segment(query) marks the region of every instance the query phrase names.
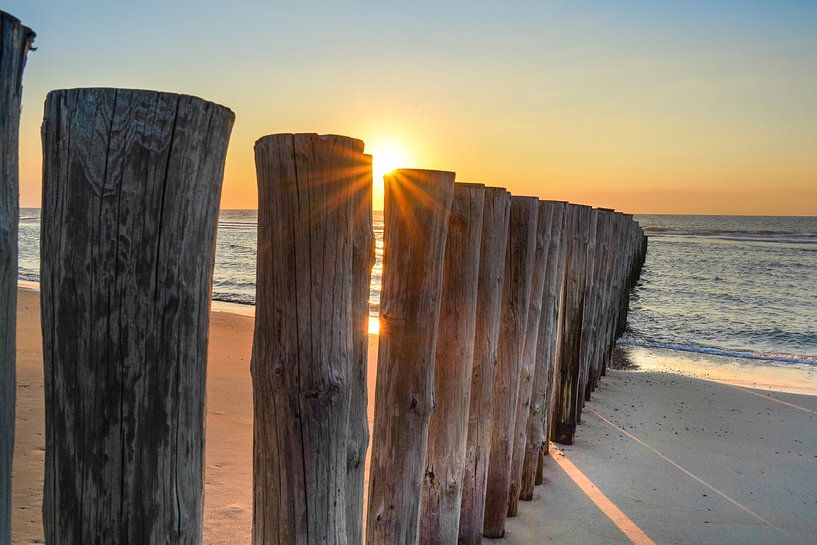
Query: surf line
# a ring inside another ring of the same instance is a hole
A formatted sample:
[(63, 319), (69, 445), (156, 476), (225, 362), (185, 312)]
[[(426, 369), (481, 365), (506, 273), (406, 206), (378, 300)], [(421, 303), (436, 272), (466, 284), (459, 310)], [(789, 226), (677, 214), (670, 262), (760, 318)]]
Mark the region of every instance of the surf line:
[(784, 400), (778, 399), (770, 395), (765, 395), (758, 392), (753, 391), (748, 388), (731, 384), (728, 385), (747, 393), (761, 398), (766, 400), (770, 400), (791, 408), (793, 408), (805, 412), (817, 415), (817, 411), (789, 402)]
[(552, 443), (550, 444), (551, 457), (582, 491), (619, 529), (634, 545), (657, 545), (654, 541), (610, 500), (577, 466), (570, 461), (559, 447)]
[(615, 424), (588, 406), (585, 406), (585, 409), (613, 428), (626, 435), (664, 460), (685, 474), (710, 490), (770, 528), (782, 534), (791, 540), (791, 536), (787, 532), (773, 524), (747, 507), (732, 498), (714, 487), (678, 464), (668, 457), (629, 432)]

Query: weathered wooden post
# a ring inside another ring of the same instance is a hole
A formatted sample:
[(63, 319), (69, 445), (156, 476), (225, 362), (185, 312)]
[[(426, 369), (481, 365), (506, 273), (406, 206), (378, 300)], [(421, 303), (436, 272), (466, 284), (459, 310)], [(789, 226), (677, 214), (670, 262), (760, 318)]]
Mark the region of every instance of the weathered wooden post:
[(353, 357), (349, 380), (350, 407), (347, 444), (346, 523), (348, 545), (362, 545), (364, 493), (365, 459), (369, 441), (369, 433), (367, 412), (368, 398), (367, 388), (369, 295), (371, 273), (375, 258), (374, 237), (372, 222), (372, 156), (362, 155), (351, 174), (354, 181), (352, 218), (353, 222), (352, 255), (353, 277), (352, 297), (354, 306)]
[(551, 436), (554, 441), (564, 444), (572, 444), (575, 432), (579, 391), (580, 369), (580, 350), (582, 331), (582, 312), (584, 307), (587, 248), (591, 215), (591, 208), (583, 205), (569, 205), (570, 211), (566, 225), (569, 235), (568, 254), (565, 271), (566, 280), (564, 309), (565, 313), (561, 340), (558, 385), (554, 393), (554, 401)]
[(561, 259), (563, 226), (566, 203), (553, 201), (550, 205), (552, 209), (549, 231), (550, 238), (547, 255), (542, 308), (536, 349), (537, 365), (534, 377), (529, 416), (526, 428), (527, 437), (525, 445), (519, 499), (528, 501), (533, 498), (536, 471), (541, 451), (546, 441), (546, 421), (549, 416), (550, 388), (553, 378), (558, 306), (561, 291), (563, 270), (559, 267), (565, 263)]
[(535, 257), (538, 201), (535, 197), (514, 197), (512, 198), (502, 303), (501, 320), (497, 363), (492, 404), (492, 432), (486, 492), (483, 536), (498, 538), (504, 536), (514, 439), (514, 429), (519, 383)]
[(586, 256), (584, 276), (585, 280), (584, 289), (584, 303), (582, 313), (582, 317), (580, 349), (580, 366), (577, 396), (574, 407), (576, 424), (581, 424), (581, 412), (583, 407), (585, 387), (588, 377), (593, 343), (595, 338), (595, 323), (594, 318), (596, 310), (596, 287), (595, 282), (597, 223), (598, 215), (597, 210), (591, 208), (589, 218), (589, 225), (587, 231)]
[(604, 261), (606, 254), (606, 238), (608, 233), (604, 210), (594, 208), (592, 214), (592, 224), (594, 233), (591, 239), (592, 245), (589, 250), (591, 265), (589, 266), (587, 294), (589, 299), (586, 309), (589, 318), (586, 324), (590, 333), (589, 338), (583, 343), (585, 347), (584, 357), (583, 378), (580, 393), (579, 416), (586, 400), (590, 400), (591, 391), (595, 380), (594, 375), (595, 358), (600, 337), (600, 319), (603, 288)]
[(355, 214), (365, 199), (357, 192), (368, 179), (360, 176), (363, 142), (342, 136), (309, 134), (275, 134), (257, 140), (255, 150), (259, 196), (256, 313), (252, 360), (254, 404), (254, 469), (253, 542), (258, 545), (270, 543), (346, 544), (349, 397), (359, 338), (354, 331), (365, 327), (360, 315), (364, 295), (355, 276), (363, 266), (353, 261), (354, 245), (362, 230)]
[(210, 298), (219, 202), (226, 149), (234, 117), (229, 109), (188, 95), (117, 89), (75, 89), (50, 92), (46, 99), (43, 127), (43, 190), (41, 272), (42, 327), (44, 336), (46, 444), (43, 518), (46, 543), (53, 545), (108, 544), (202, 544), (205, 408), (205, 376)]
[(371, 455), (366, 533), (368, 545), (413, 545), (418, 543), (420, 494), (426, 459), (429, 417), (434, 404), (434, 366), (446, 239), (454, 185), (454, 172), (419, 170), (398, 170), (385, 177), (384, 228), (384, 258), (374, 428)]
[(626, 236), (626, 219), (623, 213), (617, 212), (614, 215), (614, 228), (616, 235), (616, 251), (614, 255), (614, 265), (612, 287), (610, 298), (608, 314), (607, 339), (607, 344), (605, 358), (603, 362), (600, 374), (602, 376), (606, 375), (607, 366), (614, 350), (617, 337), (618, 314), (620, 310), (619, 302), (623, 288), (625, 263), (626, 256), (624, 254), (625, 249), (624, 240)]
[(519, 379), (519, 387), (515, 412), (514, 436), (513, 440), (509, 487), (507, 517), (516, 517), (524, 459), (524, 455), (527, 439), (527, 422), (530, 415), (530, 407), (534, 378), (540, 363), (537, 353), (539, 329), (544, 299), (544, 290), (548, 253), (550, 242), (550, 232), (554, 203), (550, 201), (539, 201), (538, 208), (534, 264), (531, 288), (528, 304), (526, 328)]
[(561, 387), (561, 371), (563, 343), (563, 337), (565, 332), (567, 291), (569, 287), (567, 276), (567, 264), (570, 253), (570, 245), (574, 232), (569, 228), (572, 216), (578, 213), (578, 208), (566, 202), (563, 214), (562, 228), (557, 275), (558, 288), (557, 303), (557, 316), (552, 335), (554, 340), (553, 355), (553, 367), (548, 387), (549, 402), (544, 409), (543, 426), (544, 444), (540, 450), (534, 481), (534, 485), (541, 485), (544, 481), (544, 459), (549, 451), (549, 444), (553, 434), (553, 421), (558, 399), (557, 393)]
[(420, 543), (427, 545), (457, 545), (468, 421), (476, 323), (480, 253), (485, 187), (479, 184), (455, 184), (445, 249), (442, 290), (435, 360), (434, 407), (429, 424), (427, 457), (421, 493)]
[(600, 378), (602, 362), (607, 344), (607, 329), (609, 310), (608, 304), (612, 281), (612, 271), (616, 249), (615, 245), (614, 216), (613, 209), (599, 208), (599, 223), (602, 235), (599, 245), (598, 256), (600, 269), (597, 274), (597, 281), (599, 285), (599, 306), (596, 316), (597, 338), (594, 344), (594, 350), (591, 371), (585, 396), (586, 401), (590, 399), (591, 392), (598, 386)]
[(16, 381), (15, 363), (16, 349), (16, 304), (17, 300), (19, 191), (18, 186), (18, 144), (23, 72), (27, 55), (35, 36), (32, 30), (22, 25), (19, 20), (0, 10), (0, 545), (11, 544), (11, 472), (14, 444)]
[(611, 297), (614, 290), (614, 275), (616, 259), (620, 252), (618, 244), (619, 236), (616, 213), (611, 209), (599, 209), (601, 216), (606, 225), (606, 231), (601, 252), (604, 270), (600, 277), (602, 286), (601, 305), (597, 320), (599, 327), (593, 373), (590, 385), (591, 390), (596, 388), (599, 383), (604, 363), (607, 356), (609, 346), (611, 305), (610, 304)]
[(492, 424), (491, 412), (499, 335), (501, 306), (505, 272), (511, 201), (510, 193), (501, 188), (486, 188), (481, 239), (473, 368), (471, 380), (467, 440), (463, 478), (459, 533), (459, 545), (479, 545), (482, 541), (485, 501), (485, 491), (491, 442)]

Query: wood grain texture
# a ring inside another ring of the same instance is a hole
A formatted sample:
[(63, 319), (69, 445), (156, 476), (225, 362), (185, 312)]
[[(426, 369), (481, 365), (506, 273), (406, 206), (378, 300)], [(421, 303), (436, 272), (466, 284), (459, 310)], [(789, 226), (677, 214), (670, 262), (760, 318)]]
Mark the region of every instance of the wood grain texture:
[(480, 244), (480, 260), (477, 295), (477, 304), (473, 367), (471, 379), (467, 439), (463, 477), (458, 544), (463, 545), (479, 545), (482, 541), (486, 484), (492, 432), (492, 421), (491, 414), (499, 335), (509, 227), (511, 199), (510, 193), (501, 188), (486, 188), (485, 193), (482, 230)]
[(350, 396), (349, 391), (356, 354), (354, 329), (363, 327), (360, 302), (352, 297), (367, 297), (355, 284), (353, 245), (362, 228), (354, 210), (364, 201), (355, 191), (367, 180), (360, 178), (363, 142), (342, 136), (309, 134), (274, 134), (257, 140), (255, 150), (259, 195), (256, 315), (252, 359), (254, 403), (253, 544), (288, 543), (346, 545), (347, 489)]
[(508, 497), (507, 517), (515, 517), (517, 513), (527, 436), (527, 426), (533, 389), (534, 378), (541, 361), (537, 353), (540, 324), (543, 305), (548, 253), (550, 242), (552, 217), (554, 210), (551, 201), (539, 201), (538, 208), (535, 254), (530, 296), (528, 301), (527, 322), (519, 380), (519, 389), (516, 403), (512, 459)]
[(591, 209), (587, 231), (584, 278), (584, 291), (581, 330), (580, 353), (580, 368), (578, 384), (578, 396), (574, 407), (576, 424), (581, 424), (581, 414), (585, 399), (585, 391), (591, 363), (592, 346), (596, 338), (595, 321), (597, 286), (595, 282), (595, 276), (597, 252), (596, 240), (598, 233), (598, 209)]
[(600, 364), (603, 348), (605, 344), (606, 308), (605, 302), (609, 288), (609, 271), (611, 259), (615, 252), (610, 250), (610, 241), (612, 230), (612, 210), (600, 208), (597, 211), (597, 227), (594, 274), (594, 311), (593, 315), (594, 325), (594, 336), (589, 356), (588, 375), (584, 393), (584, 400), (589, 401), (597, 385), (600, 372)]
[(576, 426), (576, 414), (578, 403), (581, 360), (580, 356), (585, 290), (585, 276), (591, 212), (591, 208), (583, 205), (569, 205), (566, 227), (568, 234), (567, 260), (565, 269), (564, 316), (561, 335), (558, 385), (554, 393), (554, 398), (551, 435), (554, 441), (563, 444), (573, 444)]
[(537, 338), (536, 359), (536, 367), (531, 395), (529, 416), (526, 427), (526, 438), (520, 488), (519, 499), (527, 501), (532, 500), (535, 477), (540, 452), (546, 441), (545, 429), (550, 401), (550, 386), (553, 379), (554, 360), (556, 345), (556, 331), (559, 297), (561, 293), (563, 260), (561, 258), (565, 203), (559, 202), (545, 201), (551, 208), (548, 245), (542, 307)]
[(348, 545), (362, 545), (364, 494), (365, 460), (369, 442), (367, 374), (368, 366), (368, 345), (369, 293), (371, 273), (375, 258), (375, 242), (372, 223), (372, 156), (362, 154), (353, 173), (355, 180), (353, 188), (353, 245), (352, 249), (354, 318), (353, 339), (353, 359), (349, 380), (349, 393), (350, 401), (347, 446), (347, 471), (346, 517), (347, 540)]
[(457, 545), (465, 457), (476, 324), (480, 254), (485, 188), (481, 184), (457, 184), (454, 189), (448, 228), (444, 262), (440, 313), (442, 317), (438, 325), (435, 361), (434, 406), (429, 423), (427, 456), (421, 492), (420, 542), (424, 545)]
[(385, 177), (384, 222), (384, 257), (374, 427), (371, 455), (366, 533), (368, 545), (414, 545), (418, 543), (420, 494), (426, 459), (429, 417), (434, 405), (434, 366), (442, 284), (444, 256), (454, 184), (454, 172), (416, 170), (398, 170)]
[(22, 89), (22, 78), (27, 55), (35, 36), (33, 32), (10, 14), (0, 11), (0, 545), (8, 545), (11, 541), (11, 484), (14, 441), (16, 385), (15, 351), (18, 256), (18, 221), (19, 215), (18, 150)]
[(204, 450), (205, 376), (210, 299), (219, 203), (226, 150), (234, 116), (227, 108), (193, 97), (159, 92), (112, 89), (77, 89), (49, 92), (43, 125), (43, 199), (41, 241), (41, 296), (45, 370), (46, 455), (43, 516), (46, 542), (52, 545), (202, 543)]
[(507, 511), (514, 438), (514, 428), (519, 384), (535, 258), (538, 208), (538, 199), (534, 197), (514, 197), (512, 199), (509, 227), (509, 236), (506, 254), (506, 269), (503, 290), (497, 365), (492, 404), (492, 432), (486, 492), (483, 532), (484, 537), (501, 538), (504, 534)]

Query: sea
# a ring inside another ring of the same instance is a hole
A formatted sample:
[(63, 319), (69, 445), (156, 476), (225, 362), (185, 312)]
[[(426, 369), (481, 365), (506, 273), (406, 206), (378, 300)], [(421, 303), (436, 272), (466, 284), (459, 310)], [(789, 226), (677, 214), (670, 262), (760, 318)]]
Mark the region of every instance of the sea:
[[(648, 253), (641, 277), (632, 295), (627, 329), (620, 343), (624, 345), (749, 360), (776, 365), (796, 365), (817, 366), (817, 217), (692, 216), (688, 215), (640, 215), (635, 217), (649, 237)], [(256, 264), (255, 256), (257, 219), (256, 210), (222, 210), (220, 216), (213, 287), (213, 300), (248, 305), (254, 305)], [(29, 208), (20, 210), (20, 279), (35, 282), (39, 280), (39, 238), (40, 210)], [(376, 257), (370, 292), (370, 310), (373, 317), (378, 313), (383, 251), (383, 212), (374, 212)]]

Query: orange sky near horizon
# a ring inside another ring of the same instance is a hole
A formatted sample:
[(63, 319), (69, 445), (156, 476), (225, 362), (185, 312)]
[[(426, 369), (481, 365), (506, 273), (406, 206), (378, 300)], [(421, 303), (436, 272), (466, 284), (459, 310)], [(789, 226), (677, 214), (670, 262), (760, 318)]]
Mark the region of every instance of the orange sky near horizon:
[[(260, 136), (276, 132), (310, 132), (342, 134), (362, 139), (378, 165), (455, 170), (458, 180), (505, 187), (515, 194), (583, 203), (637, 213), (785, 215), (817, 215), (817, 33), (808, 32), (817, 22), (816, 5), (798, 1), (778, 10), (758, 2), (728, 2), (717, 8), (706, 2), (692, 2), (684, 7), (635, 2), (615, 11), (599, 2), (595, 13), (559, 3), (517, 2), (512, 10), (491, 3), (395, 8), (372, 3), (350, 12), (344, 3), (328, 3), (320, 17), (301, 5), (282, 13), (249, 0), (237, 1), (217, 36), (209, 28), (225, 16), (220, 3), (202, 0), (193, 15), (174, 5), (148, 0), (157, 17), (135, 14), (122, 18), (122, 7), (90, 0), (80, 7), (12, 0), (6, 8), (39, 32), (26, 69), (21, 134), (21, 207), (39, 207), (41, 187), (39, 130), (45, 96), (49, 89), (97, 85), (148, 88), (193, 94), (232, 108), (237, 115), (228, 153), (222, 199), (222, 208), (255, 208), (257, 203), (253, 145)], [(375, 209), (382, 208), (382, 185), (376, 182)], [(169, 43), (154, 44), (155, 35), (171, 35)]]

